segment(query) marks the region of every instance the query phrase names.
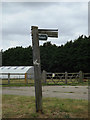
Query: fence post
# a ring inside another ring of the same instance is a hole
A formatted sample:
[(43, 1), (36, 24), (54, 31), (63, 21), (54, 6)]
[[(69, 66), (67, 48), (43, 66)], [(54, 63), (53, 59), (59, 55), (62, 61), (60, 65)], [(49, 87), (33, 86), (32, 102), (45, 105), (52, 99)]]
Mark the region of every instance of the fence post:
[(8, 73), (8, 84), (10, 84), (10, 73)]
[(65, 84), (67, 84), (68, 73), (66, 71), (65, 74)]
[(2, 66), (2, 51), (1, 49), (0, 56), (0, 66)]
[(83, 72), (81, 71), (79, 71), (79, 82), (83, 82)]
[(47, 71), (43, 70), (42, 75), (42, 79), (43, 83), (46, 83), (46, 72)]
[(25, 82), (27, 85), (27, 73), (25, 73)]

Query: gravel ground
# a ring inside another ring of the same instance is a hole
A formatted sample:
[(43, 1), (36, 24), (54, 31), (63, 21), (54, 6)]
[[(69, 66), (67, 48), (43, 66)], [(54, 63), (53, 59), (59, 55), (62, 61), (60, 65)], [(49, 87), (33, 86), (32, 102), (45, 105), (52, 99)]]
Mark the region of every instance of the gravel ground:
[[(79, 99), (84, 99), (88, 100), (88, 86), (44, 86), (43, 85), (42, 90), (43, 97), (51, 97), (64, 98)], [(31, 96), (35, 96), (35, 88), (30, 86), (31, 87), (3, 87), (2, 90), (2, 94), (17, 95)]]

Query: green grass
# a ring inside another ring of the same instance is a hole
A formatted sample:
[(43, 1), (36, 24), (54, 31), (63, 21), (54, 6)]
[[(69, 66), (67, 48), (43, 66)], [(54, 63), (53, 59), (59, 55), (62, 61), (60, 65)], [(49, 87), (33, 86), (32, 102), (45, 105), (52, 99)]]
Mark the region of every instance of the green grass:
[[(24, 79), (22, 80), (18, 80), (20, 79), (16, 80), (10, 80), (10, 84), (8, 84), (8, 80), (2, 80), (2, 82), (4, 85), (2, 85), (3, 87), (15, 86), (19, 87), (17, 86), (34, 86), (34, 80), (28, 80), (28, 84), (26, 84)], [(47, 78), (47, 83), (42, 83), (43, 86), (47, 86), (58, 85), (62, 86), (62, 85), (66, 86), (65, 85), (69, 86), (67, 85), (75, 86), (79, 86), (77, 85), (81, 86), (85, 86), (88, 85), (88, 81), (86, 82), (80, 83), (76, 82), (78, 81), (74, 82), (75, 80), (71, 82), (69, 80), (68, 84), (66, 84), (63, 82), (62, 81), (57, 83), (55, 82), (55, 83), (51, 81), (50, 82)], [(52, 80), (54, 81), (56, 80)], [(64, 80), (63, 79), (63, 81), (64, 81)], [(7, 85), (5, 85), (5, 84), (6, 84)], [(0, 86), (1, 86), (1, 85), (0, 85)]]
[(88, 101), (86, 100), (81, 100), (67, 99), (51, 98), (43, 98), (43, 113), (36, 113), (35, 106), (35, 98), (33, 97), (24, 96), (10, 95), (3, 95), (2, 98), (3, 103), (2, 104), (2, 114), (3, 118), (87, 118), (88, 116)]

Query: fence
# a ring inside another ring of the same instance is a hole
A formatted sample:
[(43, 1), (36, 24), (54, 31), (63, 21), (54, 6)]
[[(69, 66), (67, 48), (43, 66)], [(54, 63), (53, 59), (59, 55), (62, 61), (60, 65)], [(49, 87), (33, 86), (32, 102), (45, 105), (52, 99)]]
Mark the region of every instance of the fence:
[(1, 85), (14, 84), (30, 84), (34, 83), (34, 79), (32, 74), (26, 73), (4, 73), (0, 74), (0, 80), (3, 82), (0, 82), (1, 83), (3, 84)]
[(46, 83), (58, 84), (62, 83), (66, 84), (71, 83), (77, 83), (88, 82), (89, 79), (90, 81), (90, 73), (83, 73), (82, 71), (75, 73), (66, 73), (68, 72), (62, 73), (46, 73), (44, 70), (42, 74), (43, 83), (47, 84)]
[[(90, 80), (90, 73), (83, 73), (82, 71), (75, 73), (66, 73), (68, 72), (62, 73), (48, 73), (45, 71), (43, 71), (42, 74), (42, 83), (46, 84), (49, 83), (54, 84), (58, 84), (65, 83), (63, 84), (73, 83), (77, 83), (88, 82), (86, 81)], [(2, 85), (9, 84), (34, 84), (34, 78), (32, 77), (33, 75), (29, 73), (3, 73), (1, 74), (0, 75), (0, 84), (4, 84)]]

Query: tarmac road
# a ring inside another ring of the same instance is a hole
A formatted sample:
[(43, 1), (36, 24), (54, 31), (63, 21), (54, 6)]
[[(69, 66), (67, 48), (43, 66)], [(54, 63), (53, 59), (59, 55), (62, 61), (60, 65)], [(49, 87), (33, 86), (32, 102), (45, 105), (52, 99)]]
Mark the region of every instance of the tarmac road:
[[(43, 86), (42, 89), (42, 93), (43, 97), (52, 97), (63, 98), (78, 99), (83, 99), (88, 100), (88, 86)], [(2, 90), (2, 94), (16, 95), (31, 96), (35, 96), (35, 88), (30, 86), (31, 87), (3, 87)]]

